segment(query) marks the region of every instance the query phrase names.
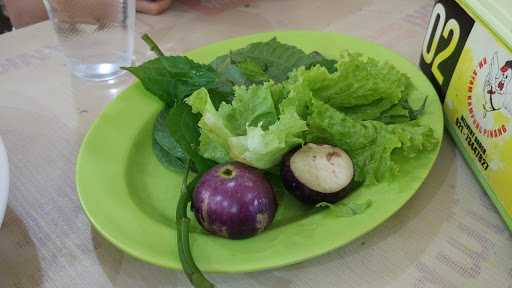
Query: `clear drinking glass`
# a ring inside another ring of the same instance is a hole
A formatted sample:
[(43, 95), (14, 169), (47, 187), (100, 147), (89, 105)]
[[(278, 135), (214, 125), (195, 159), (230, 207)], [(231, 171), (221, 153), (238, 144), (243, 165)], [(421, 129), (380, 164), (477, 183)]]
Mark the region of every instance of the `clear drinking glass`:
[(44, 0), (49, 15), (65, 55), (68, 59), (73, 73), (80, 77), (92, 80), (108, 80), (116, 77), (124, 72), (120, 67), (132, 65), (135, 13), (135, 0)]

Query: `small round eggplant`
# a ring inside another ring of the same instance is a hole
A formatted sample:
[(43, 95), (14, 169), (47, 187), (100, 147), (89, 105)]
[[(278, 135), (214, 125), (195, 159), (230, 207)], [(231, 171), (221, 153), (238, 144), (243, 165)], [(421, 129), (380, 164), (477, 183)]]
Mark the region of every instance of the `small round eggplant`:
[(216, 235), (231, 239), (241, 239), (251, 237), (264, 230), (273, 220), (277, 206), (272, 187), (261, 171), (238, 162), (229, 162), (231, 163), (217, 165), (206, 172), (199, 181), (193, 193), (192, 205), (197, 220), (205, 230)]
[(281, 175), (285, 188), (298, 199), (303, 202), (309, 204), (316, 204), (322, 202), (334, 203), (340, 200), (353, 190), (354, 186), (354, 169), (352, 161), (346, 152), (339, 148), (328, 145), (320, 145), (309, 143), (299, 149), (288, 153), (283, 159), (281, 170)]

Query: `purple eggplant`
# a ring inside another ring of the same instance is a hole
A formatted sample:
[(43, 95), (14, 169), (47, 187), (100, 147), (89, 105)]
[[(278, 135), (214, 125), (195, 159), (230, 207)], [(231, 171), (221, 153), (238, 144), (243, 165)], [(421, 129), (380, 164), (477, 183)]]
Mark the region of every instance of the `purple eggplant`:
[(211, 233), (230, 239), (241, 239), (251, 237), (264, 230), (273, 220), (277, 205), (271, 184), (259, 170), (238, 162), (230, 162), (215, 166), (206, 172), (199, 181), (193, 193), (192, 204), (196, 218), (203, 228)]
[(281, 170), (281, 175), (283, 183), (286, 189), (299, 200), (308, 204), (316, 204), (322, 202), (334, 203), (340, 200), (356, 187), (354, 180), (354, 169), (352, 161), (348, 154), (340, 148), (328, 145), (320, 145), (309, 143), (299, 149), (290, 152), (283, 158)]

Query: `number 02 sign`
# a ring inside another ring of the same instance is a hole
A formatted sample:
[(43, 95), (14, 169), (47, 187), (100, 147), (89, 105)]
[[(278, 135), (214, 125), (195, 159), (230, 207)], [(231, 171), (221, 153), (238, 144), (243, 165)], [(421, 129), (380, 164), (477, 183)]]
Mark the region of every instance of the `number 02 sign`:
[(459, 58), (469, 35), (474, 24), (474, 20), (465, 13), (454, 0), (443, 0), (437, 2), (434, 7), (422, 48), (422, 54), (420, 62), (420, 67), (434, 85), (441, 98), (444, 99), (450, 81)]

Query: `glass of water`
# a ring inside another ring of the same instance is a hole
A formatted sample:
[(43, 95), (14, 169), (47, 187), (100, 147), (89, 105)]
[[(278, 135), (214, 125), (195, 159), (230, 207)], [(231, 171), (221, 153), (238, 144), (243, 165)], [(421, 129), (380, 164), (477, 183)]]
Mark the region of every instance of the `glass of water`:
[(114, 78), (125, 72), (119, 67), (132, 65), (135, 13), (135, 0), (44, 0), (49, 15), (65, 55), (68, 59), (73, 73), (79, 77), (92, 80), (108, 80)]

